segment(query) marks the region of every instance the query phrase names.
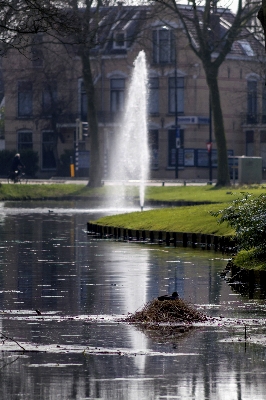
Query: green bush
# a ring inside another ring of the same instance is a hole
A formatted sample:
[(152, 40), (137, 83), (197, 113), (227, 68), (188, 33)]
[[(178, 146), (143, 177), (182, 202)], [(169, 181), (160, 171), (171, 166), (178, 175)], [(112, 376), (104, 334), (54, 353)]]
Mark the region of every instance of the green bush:
[(211, 212), (212, 215), (218, 217), (218, 222), (221, 223), (225, 222), (235, 230), (238, 247), (239, 250), (254, 250), (254, 253), (257, 257), (266, 254), (266, 196), (265, 194), (255, 197), (249, 194), (245, 194), (242, 198), (236, 200), (228, 207), (217, 212)]
[(65, 150), (63, 154), (61, 154), (60, 159), (60, 165), (58, 173), (58, 177), (59, 176), (65, 177), (70, 176), (70, 157), (72, 157), (73, 163), (75, 159), (74, 154), (74, 150)]
[[(21, 159), (26, 168), (25, 169), (26, 174), (29, 176), (34, 177), (36, 173), (38, 170), (38, 165), (39, 157), (37, 152), (29, 149), (25, 149), (20, 151)], [(1, 176), (6, 177), (11, 169), (12, 161), (14, 157), (17, 152), (17, 150), (1, 150), (0, 153), (0, 172)]]
[(38, 165), (39, 161), (39, 157), (38, 152), (28, 149), (22, 149), (21, 151), (20, 149), (21, 160), (25, 166), (25, 171), (27, 176), (34, 177), (36, 174), (39, 168)]
[(13, 158), (16, 153), (16, 151), (4, 150), (0, 150), (0, 175), (3, 177), (7, 177), (8, 174), (10, 170)]

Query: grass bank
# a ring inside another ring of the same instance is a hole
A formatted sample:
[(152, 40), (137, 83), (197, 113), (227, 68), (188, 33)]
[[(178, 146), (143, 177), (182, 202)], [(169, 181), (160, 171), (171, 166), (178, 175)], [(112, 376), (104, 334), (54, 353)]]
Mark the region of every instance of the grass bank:
[(135, 230), (148, 230), (155, 231), (178, 232), (184, 232), (199, 233), (222, 236), (234, 236), (234, 231), (226, 224), (218, 224), (216, 218), (210, 215), (210, 211), (217, 211), (225, 206), (224, 202), (217, 204), (212, 204), (193, 206), (174, 207), (170, 208), (164, 208), (140, 212), (136, 212), (103, 217), (93, 222), (106, 226), (111, 226), (119, 228), (125, 228)]
[[(58, 198), (59, 200), (70, 197), (78, 199), (95, 198), (104, 200), (106, 198), (116, 198), (120, 191), (120, 186), (105, 186), (98, 188), (91, 188), (82, 184), (75, 184), (53, 183), (46, 184), (42, 183), (38, 184), (5, 184), (0, 184), (0, 200), (17, 200)], [(247, 192), (259, 195), (266, 192), (266, 186), (261, 185), (253, 186), (245, 186), (234, 188), (234, 187), (218, 189), (215, 186), (205, 185), (203, 186), (148, 186), (146, 192), (146, 201), (154, 201), (167, 203), (180, 202), (184, 201), (193, 203), (204, 202), (220, 203), (232, 201)], [(126, 195), (129, 199), (138, 200), (138, 188), (135, 186), (126, 186)]]
[(257, 185), (221, 188), (216, 188), (215, 186), (207, 185), (202, 186), (180, 186), (148, 187), (146, 190), (146, 194), (145, 199), (149, 200), (167, 202), (183, 201), (196, 202), (210, 202), (215, 203), (229, 202), (234, 200), (240, 197), (245, 193), (251, 193), (255, 195), (259, 195), (266, 192), (266, 185)]
[(0, 184), (0, 201), (9, 200), (24, 200), (55, 199), (62, 200), (70, 198), (75, 198), (80, 199), (94, 197), (104, 197), (104, 193), (106, 188), (92, 189), (84, 185), (80, 184), (62, 184), (60, 183), (46, 184), (40, 183), (42, 184)]

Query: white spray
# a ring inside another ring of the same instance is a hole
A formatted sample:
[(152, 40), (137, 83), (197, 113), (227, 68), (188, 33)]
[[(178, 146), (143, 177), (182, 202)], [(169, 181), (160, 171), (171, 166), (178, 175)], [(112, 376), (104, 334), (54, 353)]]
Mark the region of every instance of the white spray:
[[(147, 119), (147, 100), (148, 96), (147, 83), (147, 70), (145, 52), (141, 50), (134, 63), (134, 68), (128, 92), (125, 110), (122, 123), (115, 141), (112, 145), (111, 152), (111, 174), (110, 176), (112, 180), (118, 180), (126, 183), (131, 180), (136, 181), (139, 186), (140, 206), (143, 210), (145, 195), (145, 184), (149, 175), (149, 155), (148, 142)], [(120, 206), (125, 207), (125, 189), (122, 185), (120, 197), (121, 201)]]

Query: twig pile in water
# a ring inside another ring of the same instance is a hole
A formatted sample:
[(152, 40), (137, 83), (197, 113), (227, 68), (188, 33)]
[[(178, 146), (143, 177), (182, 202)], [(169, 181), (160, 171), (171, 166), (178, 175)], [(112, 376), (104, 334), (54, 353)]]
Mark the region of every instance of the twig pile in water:
[(207, 316), (200, 312), (196, 310), (190, 305), (182, 299), (160, 301), (155, 299), (146, 304), (141, 311), (137, 311), (133, 314), (128, 316), (126, 319), (127, 322), (138, 323), (152, 324), (157, 323), (186, 323), (199, 322), (207, 320)]

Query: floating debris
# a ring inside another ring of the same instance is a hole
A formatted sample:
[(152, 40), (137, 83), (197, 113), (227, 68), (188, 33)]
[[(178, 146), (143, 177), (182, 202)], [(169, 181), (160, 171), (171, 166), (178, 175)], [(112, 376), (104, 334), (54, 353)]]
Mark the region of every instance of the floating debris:
[(133, 314), (128, 315), (125, 320), (126, 322), (137, 323), (149, 324), (160, 323), (189, 323), (207, 321), (207, 316), (200, 312), (194, 309), (192, 305), (183, 300), (179, 298), (175, 300), (166, 300), (162, 301), (155, 299), (149, 302), (145, 305), (141, 311), (137, 311)]

